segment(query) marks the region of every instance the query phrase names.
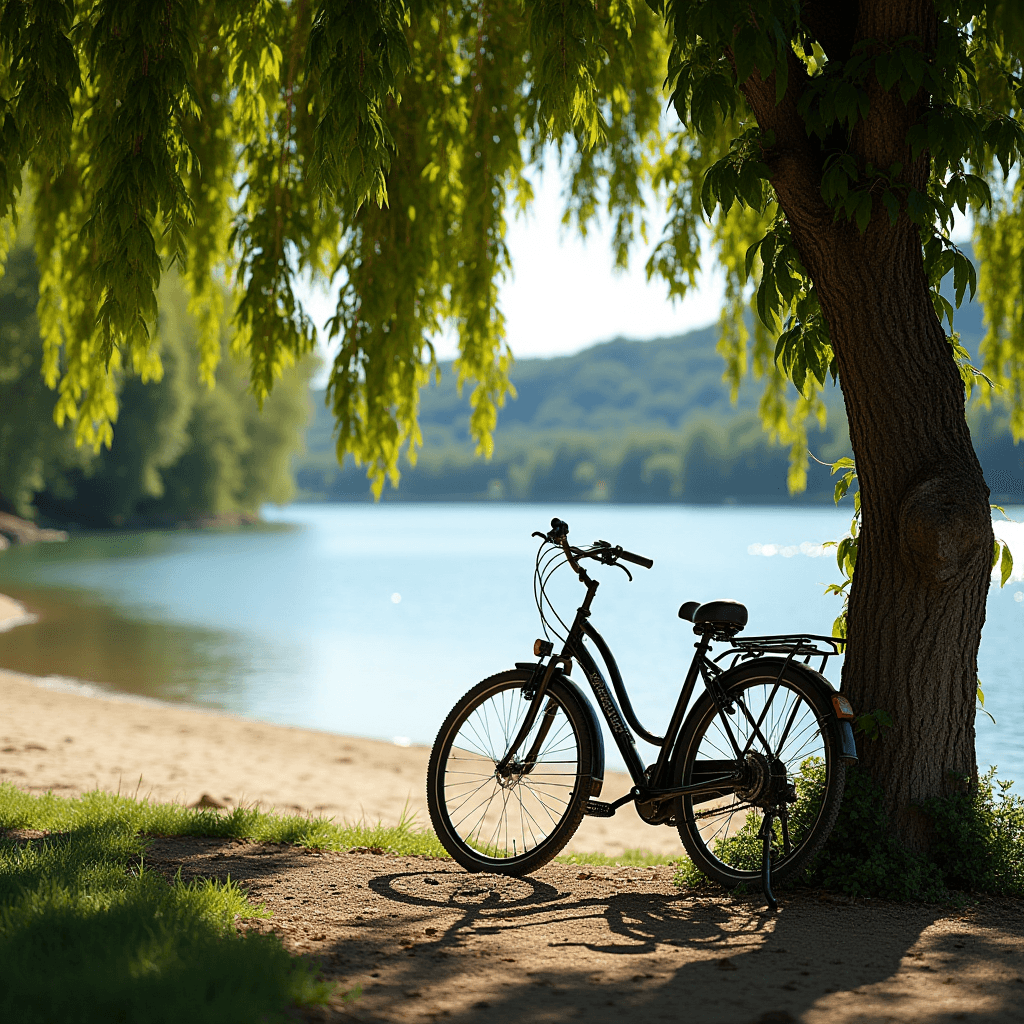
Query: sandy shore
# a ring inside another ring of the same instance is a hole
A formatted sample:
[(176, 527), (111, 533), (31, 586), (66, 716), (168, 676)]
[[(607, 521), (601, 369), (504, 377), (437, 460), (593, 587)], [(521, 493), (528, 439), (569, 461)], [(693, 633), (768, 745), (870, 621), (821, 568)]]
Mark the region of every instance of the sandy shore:
[[(283, 812), (313, 812), (340, 820), (397, 823), (405, 813), (426, 824), (425, 778), (429, 749), (267, 724), (185, 706), (158, 703), (111, 694), (94, 687), (0, 671), (0, 780), (30, 791), (72, 795), (96, 788), (193, 805), (205, 794), (227, 807), (254, 803)], [(616, 854), (635, 846), (670, 855), (682, 850), (675, 830), (646, 826), (628, 806), (611, 819), (586, 818), (568, 849)], [(31, 621), (19, 603), (0, 595), (0, 627)], [(613, 799), (629, 790), (627, 775), (609, 772), (601, 799)]]

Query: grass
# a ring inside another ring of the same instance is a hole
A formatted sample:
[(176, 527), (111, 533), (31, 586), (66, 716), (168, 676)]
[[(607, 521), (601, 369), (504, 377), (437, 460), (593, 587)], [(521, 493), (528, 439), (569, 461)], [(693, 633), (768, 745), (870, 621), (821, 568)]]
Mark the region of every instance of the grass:
[(137, 833), (165, 836), (201, 836), (223, 838), (244, 838), (259, 842), (285, 843), (327, 850), (347, 850), (359, 847), (381, 849), (405, 855), (447, 856), (432, 832), (419, 828), (413, 819), (405, 818), (396, 826), (357, 824), (337, 824), (327, 818), (276, 815), (251, 807), (240, 807), (226, 813), (215, 810), (188, 808), (178, 804), (158, 803), (97, 791), (73, 799), (49, 794), (34, 796), (4, 784), (0, 789), (0, 828), (29, 828), (62, 831), (93, 820), (97, 815), (115, 818)]
[(45, 1024), (58, 1020), (83, 1024), (114, 1024), (144, 1020), (149, 1024), (228, 1024), (280, 1019), (288, 1007), (325, 1003), (332, 988), (318, 980), (313, 965), (289, 955), (276, 936), (237, 931), (237, 919), (270, 916), (262, 906), (254, 906), (232, 881), (170, 882), (144, 867), (145, 834), (207, 836), (296, 844), (326, 849), (381, 848), (405, 854), (441, 854), (436, 837), (405, 820), (396, 827), (336, 824), (323, 819), (270, 815), (248, 807), (225, 814), (95, 792), (76, 798), (29, 795), (7, 784), (0, 786), (0, 834), (16, 829), (42, 830), (51, 834), (29, 841), (0, 837), (0, 961), (4, 966), (0, 992), (0, 1020)]
[(555, 860), (560, 863), (594, 866), (646, 867), (662, 865), (675, 865), (686, 859), (682, 851), (676, 856), (659, 855), (645, 849), (634, 848), (626, 850), (618, 856), (610, 856), (600, 853), (574, 853), (560, 856)]
[[(150, 1024), (239, 1024), (283, 1019), (289, 1007), (323, 1004), (332, 987), (318, 980), (314, 965), (289, 955), (276, 935), (237, 930), (238, 919), (270, 916), (232, 882), (168, 880), (144, 867), (147, 836), (201, 836), (293, 844), (326, 850), (375, 849), (402, 855), (447, 856), (434, 834), (406, 816), (397, 826), (335, 823), (327, 819), (274, 815), (250, 807), (224, 812), (150, 802), (98, 791), (74, 798), (29, 794), (3, 783), (0, 787), (0, 961), (4, 966), (0, 990), (0, 1019), (36, 1024), (58, 1020), (83, 1024), (113, 1024), (142, 1020)], [(594, 853), (565, 855), (557, 859), (565, 864), (639, 866), (673, 863), (670, 859), (634, 848), (617, 857)], [(16, 839), (9, 833), (20, 828), (48, 833), (36, 839)]]

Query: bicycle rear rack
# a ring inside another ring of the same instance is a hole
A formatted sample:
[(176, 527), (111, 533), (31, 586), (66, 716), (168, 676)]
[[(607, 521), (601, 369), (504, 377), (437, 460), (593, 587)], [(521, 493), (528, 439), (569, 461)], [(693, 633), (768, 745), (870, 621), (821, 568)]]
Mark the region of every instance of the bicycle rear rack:
[[(744, 661), (770, 654), (783, 654), (790, 660), (802, 659), (808, 665), (812, 657), (822, 658), (818, 671), (823, 673), (830, 657), (842, 655), (847, 642), (845, 638), (808, 634), (787, 634), (781, 635), (731, 638), (731, 647), (714, 659), (716, 663), (731, 656), (730, 668)], [(829, 649), (823, 649), (819, 644), (827, 645)]]

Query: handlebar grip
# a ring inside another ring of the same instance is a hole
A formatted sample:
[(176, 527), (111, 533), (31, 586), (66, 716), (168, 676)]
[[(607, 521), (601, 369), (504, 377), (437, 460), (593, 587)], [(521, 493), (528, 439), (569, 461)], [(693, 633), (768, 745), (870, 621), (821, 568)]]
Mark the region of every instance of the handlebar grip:
[(648, 569), (652, 568), (654, 563), (653, 559), (648, 558), (625, 550), (622, 550), (617, 557), (621, 559), (641, 566)]

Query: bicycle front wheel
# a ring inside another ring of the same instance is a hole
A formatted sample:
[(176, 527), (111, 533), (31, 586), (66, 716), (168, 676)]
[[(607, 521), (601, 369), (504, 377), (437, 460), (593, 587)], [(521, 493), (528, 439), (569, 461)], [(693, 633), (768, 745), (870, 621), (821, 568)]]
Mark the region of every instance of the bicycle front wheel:
[(841, 759), (841, 741), (829, 698), (799, 665), (783, 668), (783, 661), (766, 659), (739, 666), (721, 679), (735, 713), (723, 716), (708, 693), (701, 696), (688, 717), (682, 733), (676, 775), (682, 786), (739, 769), (742, 781), (716, 792), (680, 798), (677, 815), (680, 837), (695, 866), (727, 887), (760, 879), (765, 815), (770, 810), (774, 820), (770, 838), (772, 876), (781, 880), (803, 868), (827, 838), (840, 807), (845, 781), (845, 766)]
[(531, 674), (516, 669), (487, 678), (463, 697), (443, 724), (431, 752), (427, 780), (428, 810), (440, 842), (456, 861), (469, 870), (522, 876), (547, 863), (562, 849), (579, 826), (590, 791), (591, 741), (585, 710), (575, 692), (557, 680), (551, 683), (531, 732), (505, 772), (497, 769), (517, 734), (533, 699), (523, 695)]

